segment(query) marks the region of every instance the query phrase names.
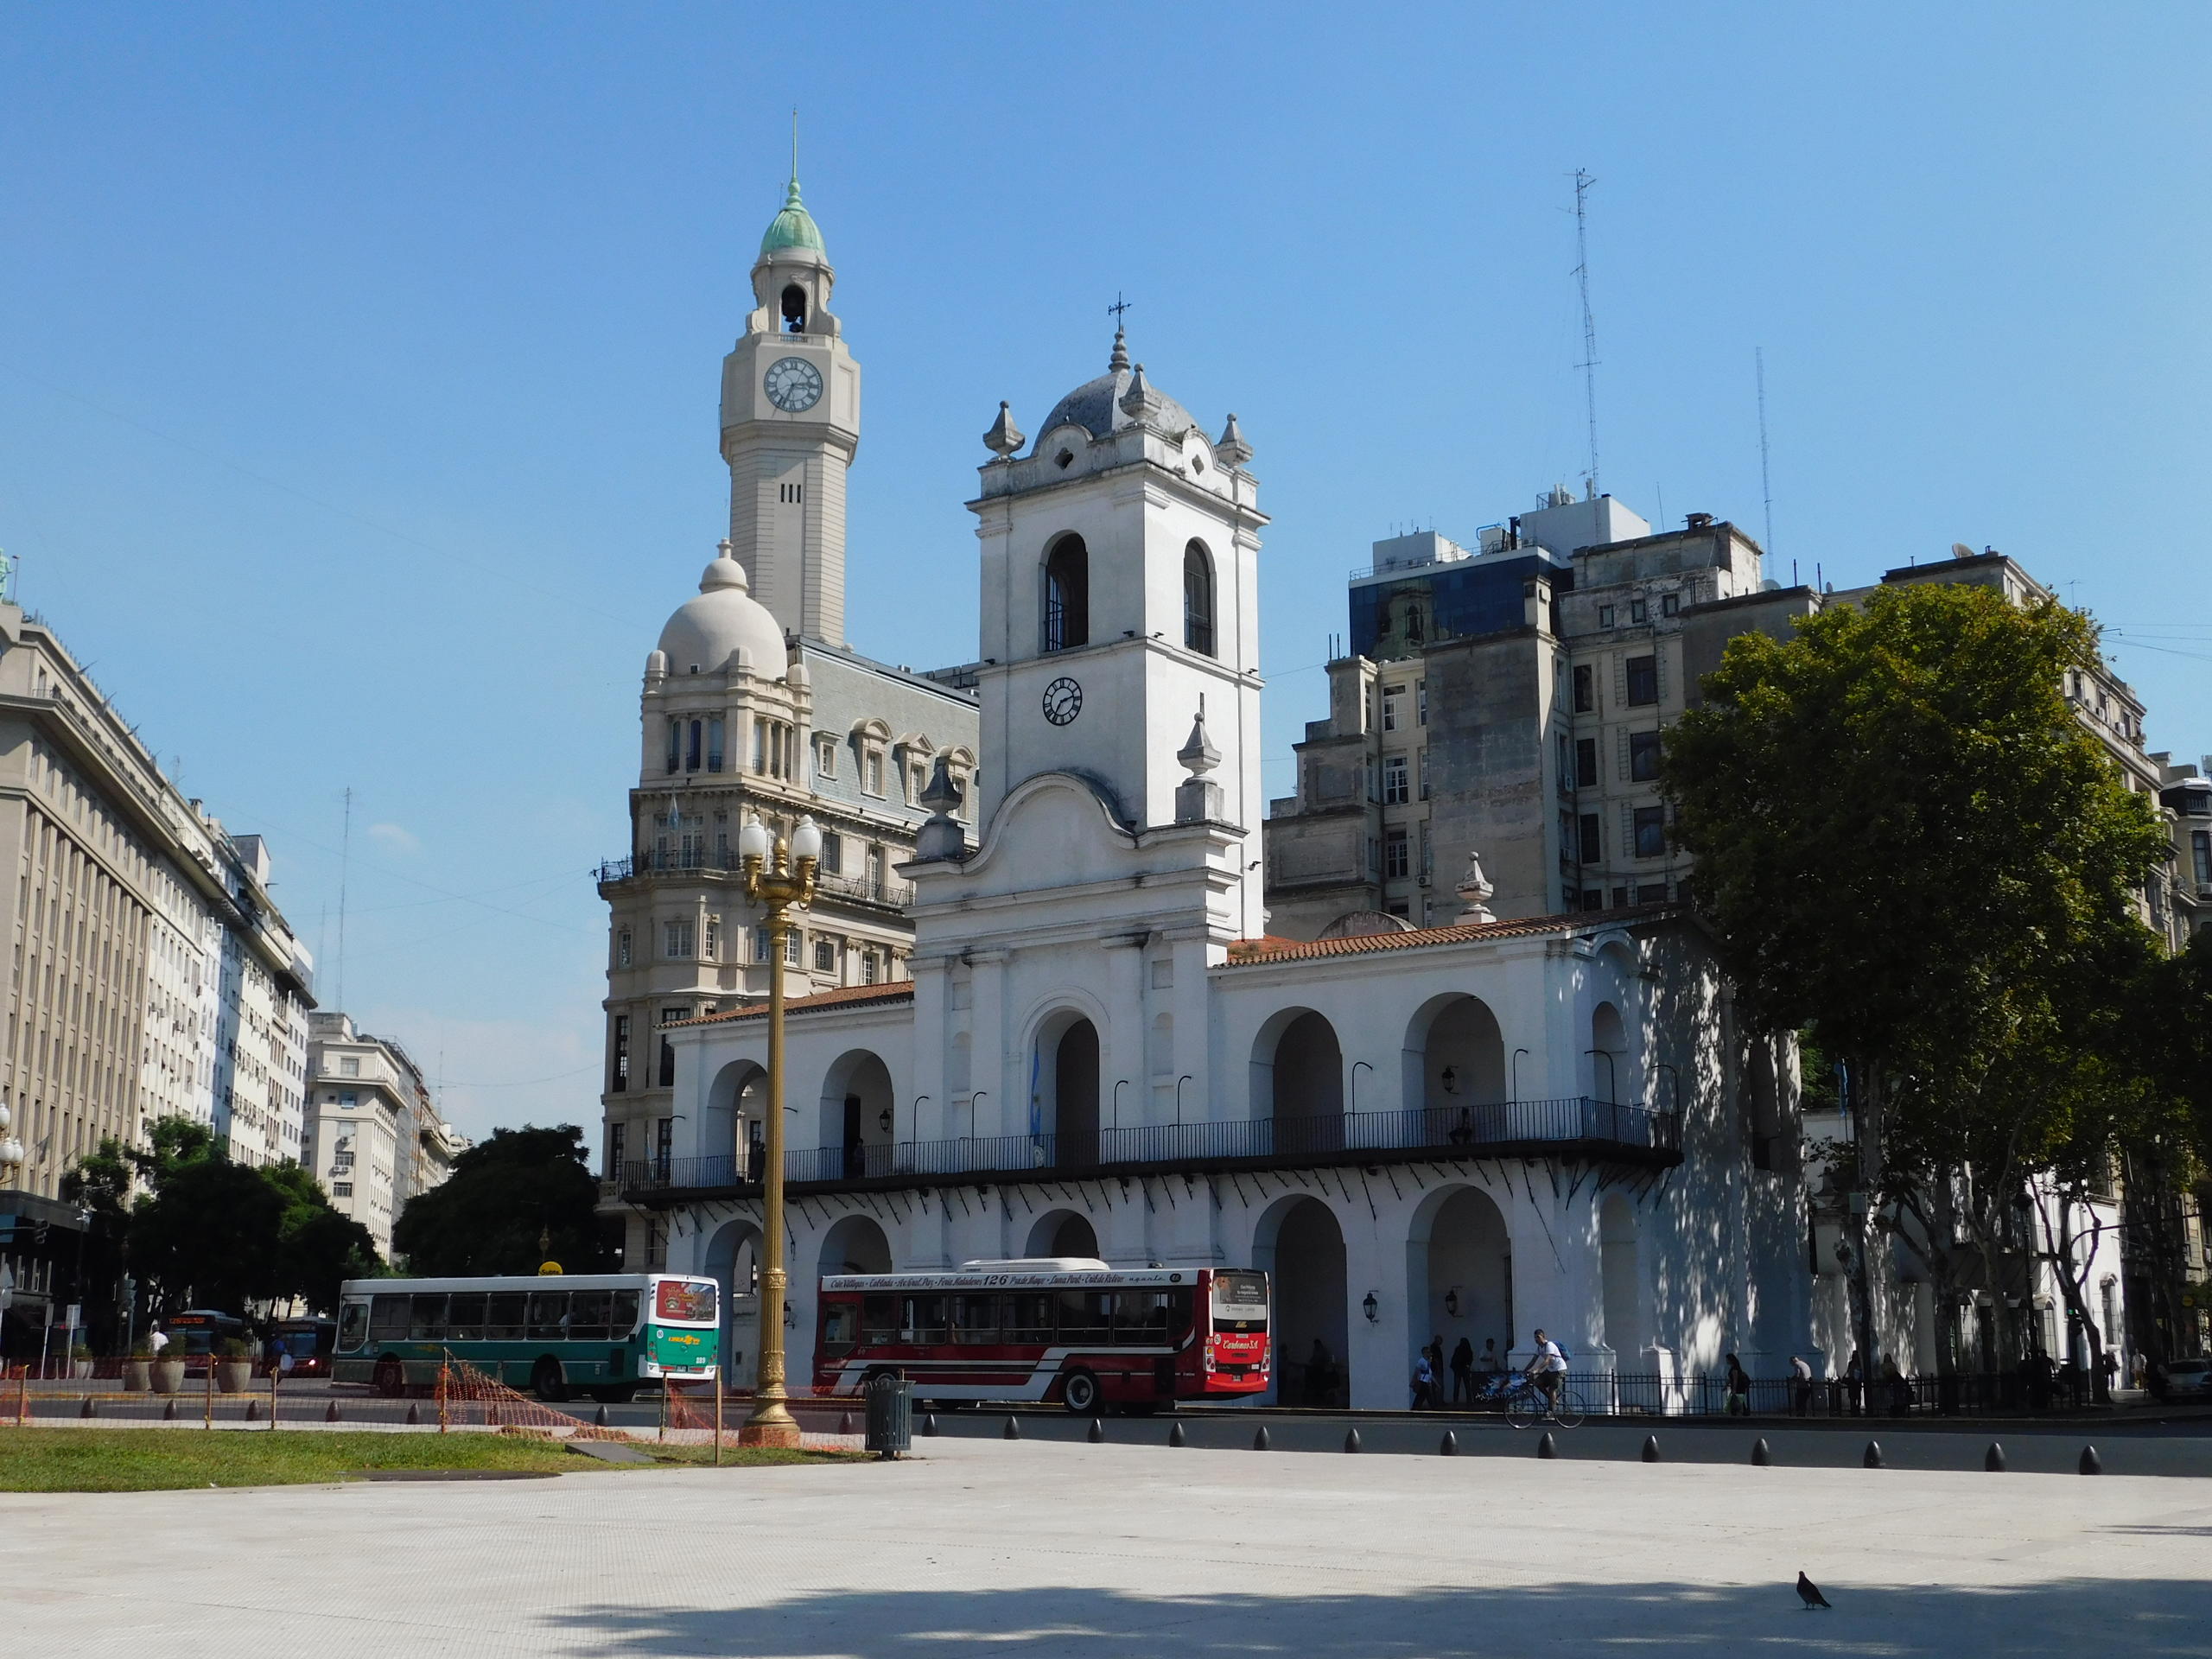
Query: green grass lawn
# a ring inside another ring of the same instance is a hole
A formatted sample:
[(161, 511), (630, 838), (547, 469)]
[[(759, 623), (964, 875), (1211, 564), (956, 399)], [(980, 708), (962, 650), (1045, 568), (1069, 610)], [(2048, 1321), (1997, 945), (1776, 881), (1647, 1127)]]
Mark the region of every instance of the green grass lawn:
[[(448, 1434), (306, 1431), (290, 1433), (178, 1428), (0, 1427), (0, 1491), (117, 1491), (331, 1482), (369, 1470), (474, 1470), (589, 1473), (707, 1465), (712, 1459), (711, 1448), (644, 1444), (652, 1464), (613, 1465), (575, 1454), (550, 1441), (477, 1432)], [(723, 1467), (851, 1461), (857, 1454), (724, 1446)]]

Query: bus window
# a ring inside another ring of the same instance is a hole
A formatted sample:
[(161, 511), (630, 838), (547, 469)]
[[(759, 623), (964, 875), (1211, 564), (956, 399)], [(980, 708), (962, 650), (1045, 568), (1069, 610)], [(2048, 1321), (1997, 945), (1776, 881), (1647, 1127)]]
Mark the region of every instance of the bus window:
[(825, 1303), (823, 1313), (823, 1344), (825, 1353), (842, 1354), (850, 1351), (857, 1340), (860, 1308), (850, 1301)]
[(970, 1344), (995, 1344), (999, 1339), (999, 1299), (995, 1294), (958, 1295), (953, 1300), (954, 1339), (958, 1342)]
[(604, 1290), (594, 1291), (579, 1291), (573, 1294), (569, 1334), (570, 1340), (601, 1342), (608, 1339), (611, 1293)]
[(462, 1341), (480, 1339), (485, 1333), (485, 1313), (486, 1296), (485, 1293), (454, 1293), (450, 1299), (448, 1318), (448, 1332), (450, 1339)]
[(921, 1295), (904, 1298), (900, 1340), (918, 1344), (941, 1344), (949, 1340), (947, 1317), (947, 1298), (942, 1295)]
[(1114, 1292), (1069, 1288), (1058, 1292), (1058, 1332), (1063, 1342), (1103, 1344), (1109, 1341)]
[(1012, 1342), (1052, 1342), (1055, 1333), (1054, 1297), (1052, 1292), (1020, 1292), (1008, 1296), (1004, 1339)]
[(656, 1287), (655, 1318), (661, 1320), (705, 1324), (715, 1320), (715, 1286), (677, 1281), (661, 1281)]
[(1165, 1290), (1125, 1288), (1116, 1294), (1114, 1338), (1118, 1344), (1162, 1345), (1168, 1341), (1167, 1299)]
[(370, 1304), (364, 1300), (344, 1303), (341, 1312), (338, 1344), (340, 1351), (353, 1352), (360, 1349), (366, 1340), (369, 1325)]
[(373, 1343), (406, 1340), (409, 1325), (410, 1297), (404, 1294), (378, 1294), (372, 1298), (369, 1335)]
[(524, 1334), (527, 1294), (521, 1292), (499, 1292), (489, 1294), (484, 1333), (487, 1338), (497, 1340), (522, 1340)]
[(565, 1292), (540, 1292), (530, 1294), (529, 1327), (530, 1339), (533, 1341), (558, 1341), (565, 1338), (569, 1322), (569, 1294)]
[(410, 1340), (432, 1341), (443, 1339), (446, 1334), (446, 1293), (416, 1294), (412, 1297), (408, 1334)]
[(613, 1307), (611, 1323), (611, 1338), (618, 1340), (626, 1338), (635, 1332), (638, 1324), (639, 1309), (639, 1293), (634, 1289), (620, 1289), (613, 1293)]
[(896, 1343), (899, 1339), (899, 1299), (894, 1296), (870, 1294), (863, 1299), (862, 1325), (866, 1340), (872, 1344)]

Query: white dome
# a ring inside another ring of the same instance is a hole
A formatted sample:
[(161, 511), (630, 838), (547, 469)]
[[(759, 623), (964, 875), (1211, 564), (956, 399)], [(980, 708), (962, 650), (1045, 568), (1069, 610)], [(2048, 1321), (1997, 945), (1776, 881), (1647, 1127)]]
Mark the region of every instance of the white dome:
[(746, 575), (726, 550), (706, 567), (700, 582), (700, 594), (684, 603), (671, 618), (661, 633), (658, 649), (667, 658), (667, 671), (673, 676), (721, 671), (734, 650), (747, 667), (768, 678), (782, 678), (788, 663), (783, 630), (771, 613), (749, 595)]

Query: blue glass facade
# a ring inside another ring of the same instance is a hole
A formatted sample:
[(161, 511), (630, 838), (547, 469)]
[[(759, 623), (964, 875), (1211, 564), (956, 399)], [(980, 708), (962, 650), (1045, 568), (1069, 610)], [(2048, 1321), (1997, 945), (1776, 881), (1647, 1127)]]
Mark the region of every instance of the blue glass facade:
[(1427, 639), (1500, 632), (1521, 627), (1524, 619), (1523, 584), (1539, 574), (1548, 577), (1555, 594), (1569, 591), (1574, 583), (1572, 564), (1541, 549), (1532, 549), (1525, 556), (1441, 563), (1416, 569), (1399, 579), (1355, 585), (1349, 593), (1350, 652), (1374, 658), (1389, 628), (1390, 606), (1398, 596), (1411, 592), (1426, 595), (1425, 633)]

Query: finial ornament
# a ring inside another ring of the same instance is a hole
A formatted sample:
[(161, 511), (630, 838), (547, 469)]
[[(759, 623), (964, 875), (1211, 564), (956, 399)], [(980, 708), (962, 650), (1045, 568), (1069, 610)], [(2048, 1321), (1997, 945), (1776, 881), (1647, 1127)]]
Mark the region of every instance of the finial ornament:
[(1188, 739), (1175, 758), (1197, 779), (1217, 768), (1221, 760), (1220, 751), (1211, 743), (1205, 728), (1203, 696)]
[(1009, 403), (1002, 399), (996, 421), (982, 438), (986, 446), (1002, 459), (1009, 459), (1026, 442), (1025, 435), (1016, 427), (1011, 417)]
[(1163, 400), (1151, 387), (1145, 375), (1144, 365), (1140, 362), (1135, 367), (1129, 385), (1120, 401), (1120, 408), (1133, 420), (1144, 420), (1156, 415), (1163, 406)]
[(1240, 467), (1249, 462), (1255, 453), (1243, 435), (1236, 414), (1231, 412), (1215, 447), (1216, 455), (1230, 466)]
[(1126, 346), (1124, 330), (1117, 324), (1114, 344), (1109, 359), (1109, 373), (1128, 371), (1130, 367), (1130, 360)]
[(1463, 901), (1463, 909), (1457, 919), (1457, 925), (1465, 925), (1491, 923), (1497, 919), (1487, 907), (1486, 900), (1496, 890), (1483, 872), (1478, 854), (1471, 850), (1467, 869), (1455, 889)]

